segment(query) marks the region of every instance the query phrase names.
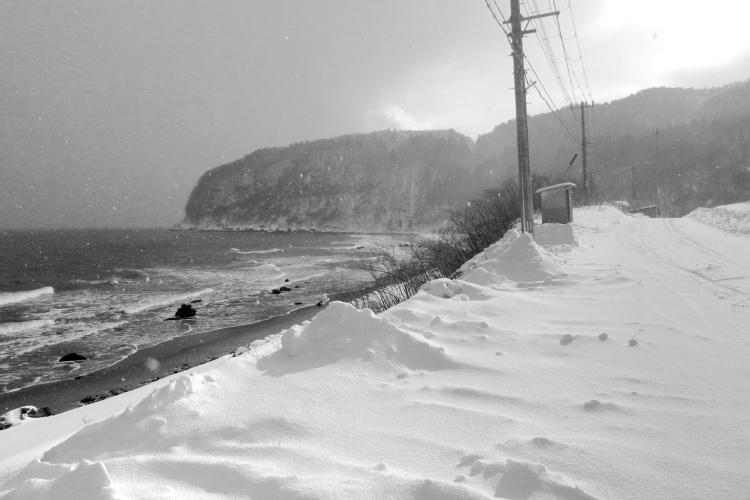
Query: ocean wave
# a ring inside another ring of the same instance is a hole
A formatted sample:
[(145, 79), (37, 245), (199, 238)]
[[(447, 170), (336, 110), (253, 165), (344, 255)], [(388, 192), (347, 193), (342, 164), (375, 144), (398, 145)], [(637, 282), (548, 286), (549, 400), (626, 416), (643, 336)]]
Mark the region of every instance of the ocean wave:
[(294, 276), (293, 279), (290, 279), (291, 282), (303, 282), (310, 281), (314, 279), (322, 277), (330, 273), (327, 271), (324, 271), (311, 274), (299, 276)]
[(206, 294), (215, 292), (213, 288), (206, 288), (201, 290), (184, 294), (168, 295), (159, 295), (150, 297), (147, 299), (138, 303), (129, 305), (122, 310), (124, 314), (130, 315), (140, 313), (149, 310), (162, 307), (181, 302), (187, 301)]
[(76, 285), (92, 286), (97, 285), (117, 285), (121, 282), (116, 278), (112, 278), (110, 279), (99, 279), (95, 280), (77, 279), (71, 280), (69, 283)]
[(48, 319), (42, 319), (38, 320), (31, 320), (25, 321), (4, 323), (0, 324), (0, 336), (12, 335), (30, 330), (37, 330), (55, 324), (54, 320)]
[(275, 248), (263, 250), (243, 251), (236, 248), (231, 248), (229, 253), (234, 253), (243, 255), (248, 254), (260, 254), (281, 253), (285, 250), (280, 248)]
[(252, 272), (256, 272), (260, 271), (279, 274), (283, 272), (281, 270), (276, 264), (270, 263), (265, 263), (252, 268)]
[(144, 270), (140, 269), (124, 268), (117, 268), (113, 270), (114, 274), (114, 280), (140, 280), (142, 279), (148, 281), (150, 280), (150, 276), (148, 272)]
[[(27, 334), (14, 337), (10, 335), (5, 336), (2, 346), (8, 353), (12, 352), (14, 357), (18, 358), (24, 355), (35, 352), (42, 351), (54, 345), (77, 341), (90, 335), (109, 330), (113, 330), (129, 323), (126, 321), (111, 321), (100, 323), (88, 323), (84, 322), (71, 324), (65, 330), (56, 330), (56, 335), (38, 335), (29, 328), (25, 330)], [(50, 321), (44, 325), (39, 324), (39, 329), (46, 326), (53, 327), (58, 327), (57, 322), (50, 320), (33, 320), (34, 321)], [(1, 328), (8, 324), (2, 324)]]
[(38, 289), (25, 291), (11, 292), (6, 292), (0, 293), (0, 306), (21, 302), (31, 300), (46, 295), (55, 293), (53, 287), (44, 287)]

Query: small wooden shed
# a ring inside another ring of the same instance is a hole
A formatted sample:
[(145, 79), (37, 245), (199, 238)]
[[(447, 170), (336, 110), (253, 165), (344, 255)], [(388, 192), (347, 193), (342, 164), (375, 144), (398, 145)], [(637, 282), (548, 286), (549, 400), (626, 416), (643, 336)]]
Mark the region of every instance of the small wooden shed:
[(565, 182), (559, 184), (543, 187), (536, 190), (536, 193), (540, 194), (541, 198), (542, 223), (559, 223), (564, 224), (572, 222), (572, 210), (573, 206), (572, 197), (572, 190), (577, 186), (571, 182)]

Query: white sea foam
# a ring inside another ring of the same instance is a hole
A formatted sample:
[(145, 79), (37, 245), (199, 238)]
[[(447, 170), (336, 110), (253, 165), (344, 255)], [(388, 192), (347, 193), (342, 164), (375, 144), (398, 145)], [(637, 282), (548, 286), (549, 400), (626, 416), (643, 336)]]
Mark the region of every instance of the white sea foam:
[(0, 336), (14, 335), (15, 334), (32, 330), (38, 330), (54, 324), (54, 320), (48, 319), (42, 319), (38, 320), (33, 320), (17, 322), (0, 323)]
[(329, 273), (324, 271), (323, 272), (319, 272), (300, 276), (295, 276), (289, 279), (293, 282), (298, 282), (311, 281), (311, 280), (325, 276)]
[(262, 250), (243, 251), (236, 248), (231, 248), (229, 252), (233, 253), (245, 255), (246, 254), (263, 254), (280, 253), (284, 252), (284, 249), (278, 248), (274, 248)]
[(27, 291), (7, 292), (0, 293), (0, 306), (26, 301), (35, 299), (42, 296), (55, 293), (53, 287), (43, 287), (41, 288)]
[(130, 315), (165, 306), (193, 299), (200, 296), (214, 292), (214, 288), (207, 288), (197, 291), (184, 294), (168, 295), (159, 295), (150, 297), (146, 300), (141, 301), (131, 305), (123, 309), (123, 312)]

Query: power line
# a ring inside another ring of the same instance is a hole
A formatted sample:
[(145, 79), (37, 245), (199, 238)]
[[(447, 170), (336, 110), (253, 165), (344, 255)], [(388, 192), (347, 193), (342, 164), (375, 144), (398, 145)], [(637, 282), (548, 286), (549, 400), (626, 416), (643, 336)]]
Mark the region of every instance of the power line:
[[(570, 62), (567, 49), (565, 43), (559, 19), (559, 16), (555, 16), (555, 21), (560, 39), (561, 43), (569, 80), (573, 94), (574, 100), (577, 100), (577, 96), (575, 94), (575, 90), (573, 87), (573, 74), (571, 70)], [(556, 4), (556, 0), (551, 0), (551, 7), (556, 11), (558, 10)], [(576, 82), (580, 90), (580, 85), (576, 77)]]
[(579, 60), (582, 72), (588, 93), (589, 98), (593, 103), (593, 97), (591, 93), (591, 89), (589, 81), (583, 60), (579, 37), (578, 36), (571, 0), (568, 0), (568, 11), (570, 15), (574, 36), (575, 38), (579, 56)]
[[(569, 105), (573, 104), (574, 100), (571, 96), (566, 87), (557, 62), (554, 51), (546, 31), (546, 27), (541, 20), (532, 20), (537, 29), (535, 34), (539, 42), (546, 60), (551, 69), (554, 76), (562, 92), (564, 98)], [(533, 0), (535, 12), (540, 12), (536, 0)], [(531, 13), (526, 8), (528, 17), (531, 17)], [(572, 85), (570, 89), (574, 91)]]
[(485, 0), (485, 3), (493, 18), (498, 25), (508, 38), (510, 34), (504, 25), (506, 19), (500, 9), (495, 0), (493, 0), (497, 9), (499, 13), (503, 20), (498, 19), (497, 15), (490, 4), (489, 0)]
[(539, 77), (539, 76), (528, 57), (524, 57), (527, 63), (536, 80), (533, 85), (528, 85), (534, 87), (537, 93), (553, 116), (554, 116), (574, 142), (578, 141), (577, 135), (573, 133), (561, 117), (559, 113), (559, 109), (555, 104), (549, 92), (544, 85)]

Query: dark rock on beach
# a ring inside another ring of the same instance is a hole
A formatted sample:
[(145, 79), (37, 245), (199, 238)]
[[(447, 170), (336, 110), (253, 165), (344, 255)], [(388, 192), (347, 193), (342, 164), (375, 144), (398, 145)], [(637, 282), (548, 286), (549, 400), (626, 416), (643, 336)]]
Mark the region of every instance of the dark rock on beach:
[(61, 357), (58, 361), (60, 362), (79, 361), (83, 361), (87, 359), (86, 357), (78, 354), (74, 352), (75, 353), (69, 353)]
[(292, 289), (286, 286), (283, 286), (279, 288), (280, 292), (288, 292)]
[(0, 430), (6, 430), (14, 425), (13, 419), (17, 419), (24, 420), (28, 418), (40, 418), (49, 416), (53, 414), (52, 410), (48, 407), (43, 407), (39, 408), (30, 405), (26, 405), (11, 411), (1, 416), (0, 417)]
[(86, 405), (109, 398), (109, 397), (121, 394), (128, 390), (124, 388), (116, 388), (106, 392), (87, 396), (80, 400), (80, 404)]
[(31, 418), (40, 418), (50, 416), (53, 414), (52, 410), (48, 407), (45, 406), (37, 409), (33, 409), (28, 412), (27, 416)]

